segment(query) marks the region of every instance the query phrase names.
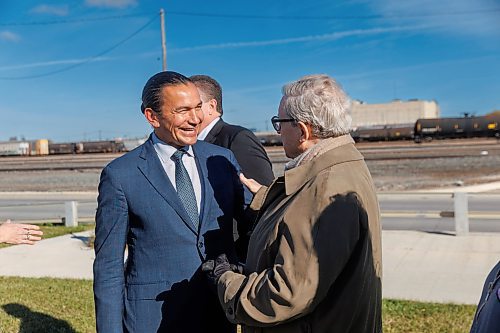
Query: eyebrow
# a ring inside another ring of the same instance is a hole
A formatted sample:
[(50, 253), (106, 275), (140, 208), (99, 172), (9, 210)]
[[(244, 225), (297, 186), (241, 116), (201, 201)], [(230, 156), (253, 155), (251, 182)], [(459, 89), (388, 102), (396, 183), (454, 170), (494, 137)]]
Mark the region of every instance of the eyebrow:
[(173, 110), (174, 112), (178, 112), (186, 110), (194, 109), (197, 108), (201, 108), (202, 104), (202, 101), (199, 102), (201, 103), (199, 103), (194, 107), (185, 106), (181, 106)]

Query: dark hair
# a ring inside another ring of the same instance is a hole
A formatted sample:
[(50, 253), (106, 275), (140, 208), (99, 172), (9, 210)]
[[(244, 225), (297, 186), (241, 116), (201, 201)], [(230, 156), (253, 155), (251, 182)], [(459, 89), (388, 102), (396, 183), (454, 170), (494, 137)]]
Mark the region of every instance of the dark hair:
[(222, 89), (220, 85), (216, 80), (209, 76), (205, 75), (194, 75), (189, 78), (205, 95), (211, 99), (215, 99), (217, 103), (217, 107), (216, 109), (221, 115), (223, 114), (222, 101)]
[(146, 83), (143, 89), (142, 94), (142, 99), (141, 110), (143, 114), (146, 108), (151, 108), (154, 112), (160, 113), (163, 102), (161, 97), (161, 93), (162, 89), (166, 86), (171, 86), (192, 83), (190, 79), (183, 75), (179, 73), (171, 71), (164, 71), (156, 74), (151, 77)]

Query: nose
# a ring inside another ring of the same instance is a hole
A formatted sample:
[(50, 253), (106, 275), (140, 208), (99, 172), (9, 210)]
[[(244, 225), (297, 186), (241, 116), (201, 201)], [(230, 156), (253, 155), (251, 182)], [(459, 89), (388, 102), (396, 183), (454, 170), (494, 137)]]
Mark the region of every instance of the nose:
[(189, 115), (188, 122), (191, 124), (196, 126), (197, 125), (203, 121), (203, 113), (199, 110), (195, 108), (190, 110)]

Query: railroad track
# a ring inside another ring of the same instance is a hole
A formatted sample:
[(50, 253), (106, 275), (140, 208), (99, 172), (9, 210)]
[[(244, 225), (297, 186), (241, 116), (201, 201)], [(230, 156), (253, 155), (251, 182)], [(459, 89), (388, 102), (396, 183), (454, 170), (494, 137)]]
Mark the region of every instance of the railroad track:
[[(366, 160), (374, 161), (383, 160), (418, 160), (444, 158), (457, 159), (467, 157), (474, 157), (483, 158), (489, 156), (500, 156), (500, 144), (495, 140), (449, 140), (422, 144), (417, 144), (410, 142), (403, 142), (392, 143), (388, 142), (366, 143), (356, 144)], [(39, 171), (53, 171), (68, 170), (83, 171), (87, 170), (92, 171), (100, 170), (111, 161), (123, 154), (79, 154), (75, 155), (58, 155), (27, 157), (0, 157), (0, 172)], [(282, 147), (265, 147), (272, 163), (285, 163), (290, 160), (285, 155)]]

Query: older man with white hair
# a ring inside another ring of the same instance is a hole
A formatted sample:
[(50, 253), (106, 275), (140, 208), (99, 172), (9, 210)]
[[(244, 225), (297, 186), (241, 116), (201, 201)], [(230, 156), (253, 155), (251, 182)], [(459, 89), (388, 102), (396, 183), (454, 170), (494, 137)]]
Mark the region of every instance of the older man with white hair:
[(259, 213), (249, 244), (247, 262), (243, 274), (233, 271), (223, 255), (218, 257), (213, 265), (205, 265), (208, 275), (218, 286), (219, 299), (230, 321), (241, 324), (244, 332), (339, 332), (381, 332), (381, 233), (379, 207), (372, 179), (362, 156), (355, 147), (350, 133), (349, 99), (337, 82), (327, 75), (310, 75), (285, 86), (278, 113), (272, 120), (273, 127), (281, 135), (286, 156), (294, 159), (287, 164), (284, 176), (278, 178), (268, 187), (260, 187), (252, 180), (241, 179), (256, 193), (251, 206)]

